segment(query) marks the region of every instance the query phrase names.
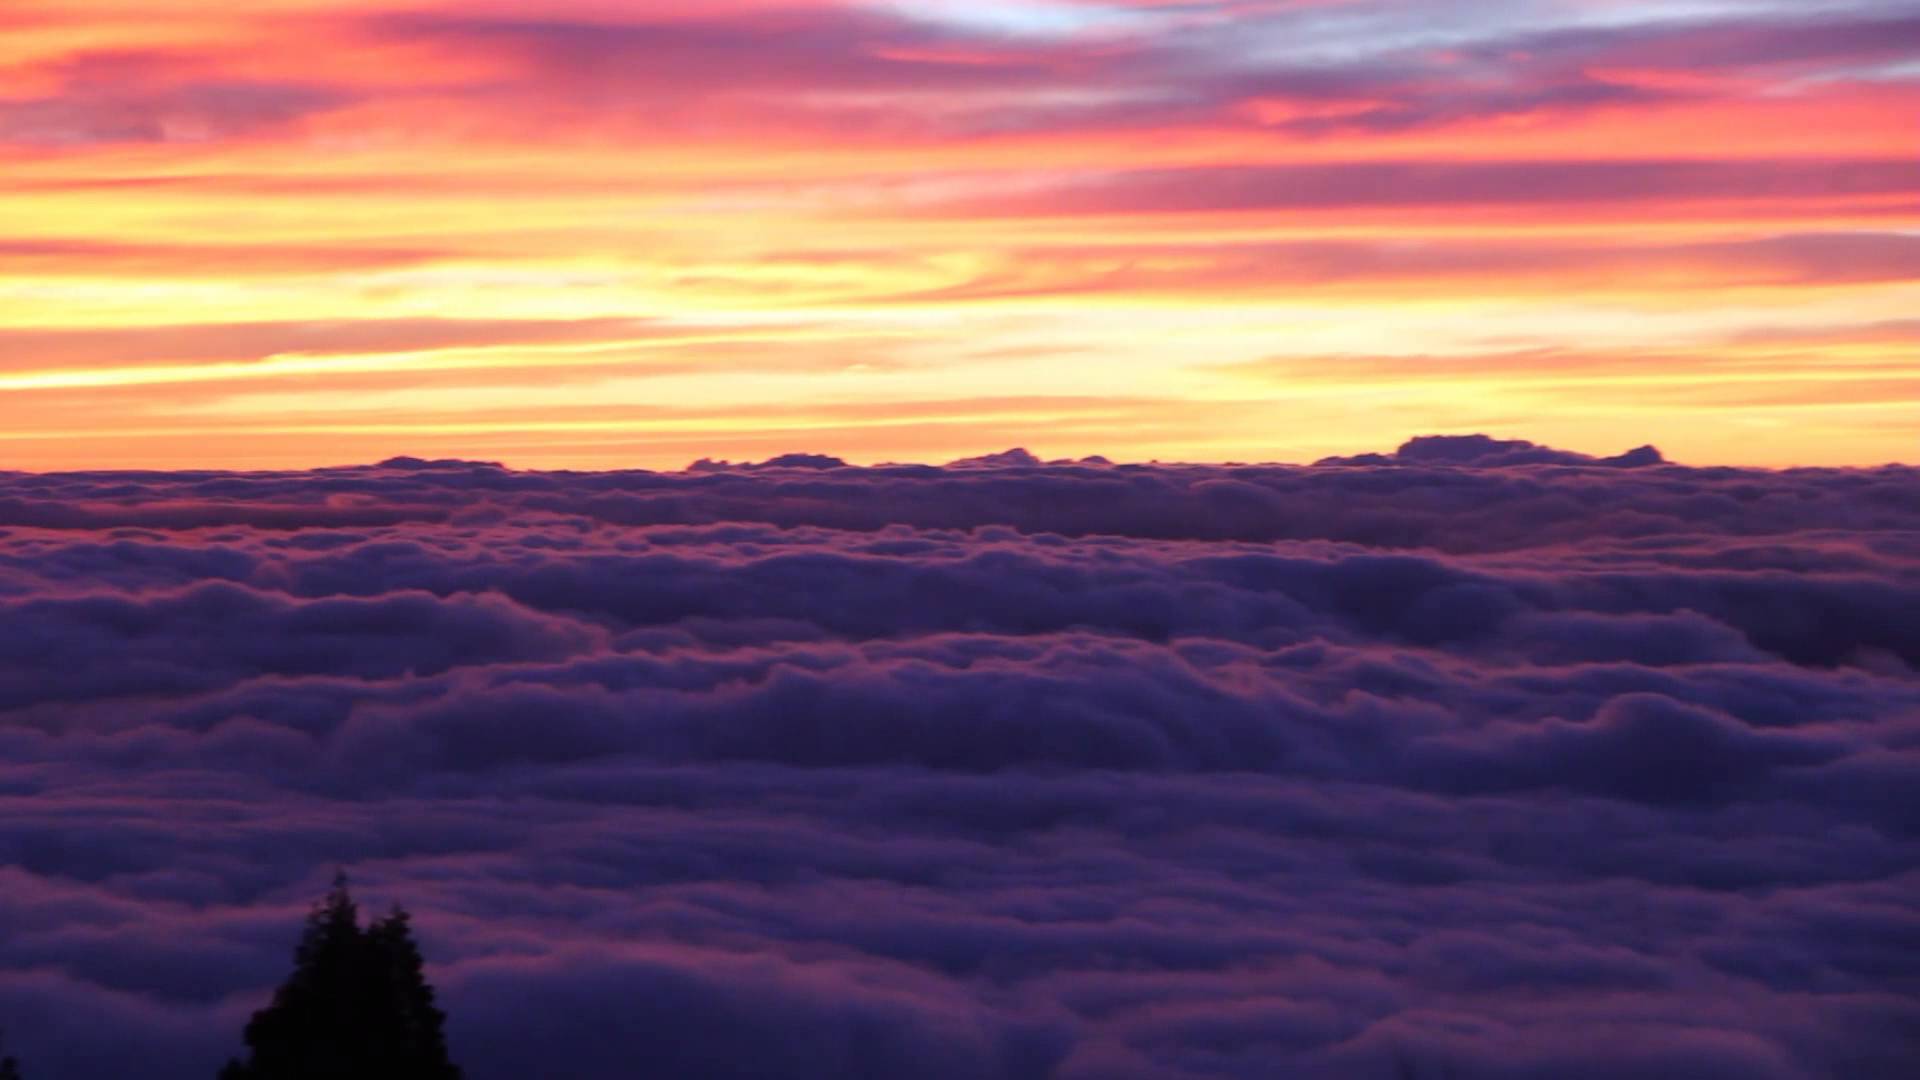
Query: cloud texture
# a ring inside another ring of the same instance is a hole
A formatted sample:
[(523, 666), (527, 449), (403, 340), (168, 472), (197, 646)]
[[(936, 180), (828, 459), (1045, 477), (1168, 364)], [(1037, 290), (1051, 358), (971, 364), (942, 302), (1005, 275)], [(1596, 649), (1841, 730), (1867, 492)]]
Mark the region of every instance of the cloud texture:
[(1687, 460), (1762, 465), (1870, 465), (1909, 458), (1920, 387), (1909, 334), (1883, 334), (1920, 310), (1920, 182), (1912, 128), (1920, 103), (1920, 7), (1907, 0), (292, 0), (5, 0), (0, 28), (0, 368), (0, 461), (17, 468), (295, 468), (412, 453), (492, 458), (525, 468), (672, 468), (701, 453), (762, 459), (800, 444), (860, 461), (945, 460), (1042, 437), (1047, 455), (1192, 460), (1351, 455), (1419, 430), (1478, 431), (1599, 447), (1629, 431)]
[(312, 472), (0, 475), (0, 1022), (34, 1077), (208, 1077), (284, 969), (295, 925), (336, 864), (350, 867), (368, 901), (412, 906), (469, 1076), (1039, 1078), (1901, 1076), (1920, 1047), (1920, 475), (1915, 469), (1760, 471), (1671, 467), (1649, 449), (1599, 460), (1511, 441), (1465, 438), (1310, 466), (1125, 466), (1002, 455), (949, 466), (847, 467), (818, 454), (668, 473), (542, 473), (419, 458)]

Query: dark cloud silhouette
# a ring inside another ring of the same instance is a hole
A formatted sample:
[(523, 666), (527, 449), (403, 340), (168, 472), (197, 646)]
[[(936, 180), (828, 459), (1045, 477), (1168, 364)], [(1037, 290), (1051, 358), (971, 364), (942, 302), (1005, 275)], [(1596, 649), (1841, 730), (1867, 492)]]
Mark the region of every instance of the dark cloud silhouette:
[(1920, 1049), (1920, 678), (1920, 471), (1687, 469), (1646, 448), (1609, 458), (1478, 436), (1416, 439), (1396, 451), (1300, 467), (1047, 462), (1023, 450), (934, 466), (856, 467), (817, 453), (668, 473), (541, 473), (418, 457), (308, 473), (0, 473), (0, 1022), (35, 1077), (210, 1076), (285, 969), (287, 936), (334, 867), (348, 864), (369, 907), (408, 903), (469, 1076), (626, 1077), (638, 1061), (674, 1076), (1174, 1077), (1901, 1077)]
[(1359, 464), (1364, 465), (1394, 464), (1493, 467), (1520, 465), (1606, 465), (1637, 467), (1664, 464), (1664, 456), (1653, 446), (1642, 446), (1614, 457), (1598, 458), (1538, 445), (1525, 440), (1501, 440), (1482, 435), (1462, 436), (1424, 436), (1411, 439), (1390, 456), (1377, 454), (1322, 459), (1321, 465)]

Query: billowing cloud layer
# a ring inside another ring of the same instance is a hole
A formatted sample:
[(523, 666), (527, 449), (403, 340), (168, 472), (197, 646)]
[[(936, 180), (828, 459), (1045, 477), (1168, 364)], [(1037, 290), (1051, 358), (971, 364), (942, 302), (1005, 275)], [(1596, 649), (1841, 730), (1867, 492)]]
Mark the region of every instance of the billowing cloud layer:
[(1920, 110), (1920, 16), (1911, 0), (1176, 0), (269, 0), (8, 0), (0, 20), (0, 348), (0, 464), (17, 468), (311, 466), (413, 453), (486, 457), (521, 467), (671, 467), (703, 451), (758, 458), (806, 444), (859, 461), (942, 460), (1044, 436), (1044, 453), (1195, 460), (1351, 454), (1418, 430), (1481, 431), (1603, 446), (1629, 430), (1690, 460), (1778, 466), (1905, 461), (1920, 393), (1909, 341), (1869, 333), (1920, 311), (1920, 171), (1913, 167), (1912, 117)]
[(821, 454), (668, 473), (543, 473), (420, 458), (313, 472), (0, 475), (0, 1023), (35, 1078), (204, 1078), (235, 1045), (244, 1017), (282, 973), (303, 907), (337, 865), (350, 867), (368, 900), (414, 908), (469, 1076), (880, 1077), (1898, 1077), (1920, 1051), (1920, 621), (1920, 474), (1909, 468), (1767, 472), (1668, 466), (1650, 448), (1600, 460), (1515, 442), (1464, 438), (1308, 467), (1049, 464), (1018, 452), (944, 466), (847, 467)]

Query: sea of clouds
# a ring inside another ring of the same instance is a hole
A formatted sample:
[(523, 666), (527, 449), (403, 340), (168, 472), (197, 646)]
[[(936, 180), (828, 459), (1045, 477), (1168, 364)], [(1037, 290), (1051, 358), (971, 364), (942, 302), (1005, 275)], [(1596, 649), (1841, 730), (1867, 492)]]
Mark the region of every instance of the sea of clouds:
[(1020, 452), (947, 465), (856, 468), (802, 454), (751, 467), (701, 461), (685, 472), (545, 473), (414, 459), (310, 472), (0, 474), (0, 1028), (32, 1080), (209, 1078), (282, 976), (305, 909), (342, 866), (366, 905), (412, 908), (469, 1080), (520, 1078), (1395, 1078), (1898, 1078), (1920, 1050), (1920, 469), (1749, 471), (1672, 467), (1646, 449), (1606, 460), (1470, 437), (1304, 467), (1041, 463)]

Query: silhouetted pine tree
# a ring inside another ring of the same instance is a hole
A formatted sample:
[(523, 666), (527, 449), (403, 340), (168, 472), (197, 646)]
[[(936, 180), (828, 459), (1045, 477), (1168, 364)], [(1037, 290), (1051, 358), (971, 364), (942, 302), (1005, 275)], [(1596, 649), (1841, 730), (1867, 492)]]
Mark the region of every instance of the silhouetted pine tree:
[(251, 1052), (247, 1062), (231, 1061), (220, 1074), (221, 1080), (460, 1080), (460, 1070), (449, 1061), (443, 1033), (444, 1013), (435, 1006), (433, 991), (424, 978), (422, 958), (412, 937), (407, 914), (400, 909), (362, 930), (343, 874), (309, 916), (295, 955), (295, 969), (267, 1008), (255, 1013), (245, 1029), (245, 1041)]
[(381, 983), (389, 995), (388, 1014), (393, 1026), (386, 1036), (405, 1077), (426, 1080), (459, 1080), (460, 1072), (449, 1061), (443, 1030), (445, 1013), (436, 1006), (434, 990), (424, 977), (424, 961), (411, 933), (409, 913), (397, 905), (386, 917), (370, 924), (364, 936), (376, 962), (381, 966)]

